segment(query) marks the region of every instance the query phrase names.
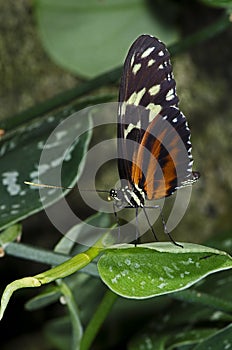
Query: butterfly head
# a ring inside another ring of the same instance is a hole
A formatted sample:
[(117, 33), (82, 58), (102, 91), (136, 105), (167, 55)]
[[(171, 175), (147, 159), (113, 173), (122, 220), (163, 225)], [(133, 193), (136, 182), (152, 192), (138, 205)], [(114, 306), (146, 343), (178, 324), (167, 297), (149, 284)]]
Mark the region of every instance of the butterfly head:
[(119, 189), (115, 190), (117, 189), (111, 189), (109, 192), (109, 197), (107, 198), (115, 200), (116, 202), (123, 201), (124, 198), (123, 191)]
[(109, 192), (109, 198), (114, 200), (116, 206), (120, 208), (127, 207), (144, 207), (145, 195), (141, 190), (139, 191), (135, 188), (130, 188), (126, 186), (119, 189), (111, 189)]

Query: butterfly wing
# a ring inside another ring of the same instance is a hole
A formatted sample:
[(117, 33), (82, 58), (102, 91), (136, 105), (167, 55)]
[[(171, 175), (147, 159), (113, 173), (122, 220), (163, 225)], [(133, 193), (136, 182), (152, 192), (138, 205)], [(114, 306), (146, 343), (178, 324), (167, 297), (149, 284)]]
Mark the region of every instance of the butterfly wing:
[(119, 100), (118, 129), (118, 151), (119, 155), (118, 166), (120, 178), (127, 180), (131, 187), (144, 191), (148, 199), (158, 199), (169, 195), (184, 184), (189, 184), (193, 181), (190, 133), (185, 117), (178, 109), (178, 98), (176, 94), (176, 85), (173, 75), (169, 52), (163, 43), (157, 38), (147, 35), (142, 35), (132, 45), (126, 58), (120, 87)]

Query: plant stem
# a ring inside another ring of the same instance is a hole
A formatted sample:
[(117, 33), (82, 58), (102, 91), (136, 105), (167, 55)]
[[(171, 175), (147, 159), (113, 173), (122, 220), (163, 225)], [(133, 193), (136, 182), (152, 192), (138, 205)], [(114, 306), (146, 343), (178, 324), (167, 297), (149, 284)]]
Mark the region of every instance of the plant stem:
[(75, 299), (71, 290), (66, 283), (62, 280), (58, 280), (57, 283), (59, 286), (61, 291), (65, 298), (70, 315), (70, 318), (72, 326), (72, 335), (73, 333), (72, 340), (72, 350), (79, 348), (81, 337), (82, 339), (82, 334), (83, 332), (81, 322), (79, 316), (79, 312)]
[(113, 291), (108, 290), (105, 294), (101, 302), (92, 318), (89, 323), (85, 331), (82, 339), (81, 342), (80, 350), (86, 350), (90, 349), (90, 347), (98, 332), (104, 321), (111, 309), (117, 298), (117, 295), (112, 292)]

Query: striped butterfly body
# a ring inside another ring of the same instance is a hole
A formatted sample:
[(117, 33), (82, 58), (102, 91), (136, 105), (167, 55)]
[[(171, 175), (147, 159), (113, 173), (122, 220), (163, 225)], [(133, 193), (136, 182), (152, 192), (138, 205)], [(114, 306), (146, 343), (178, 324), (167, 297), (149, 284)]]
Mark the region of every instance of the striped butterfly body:
[(193, 160), (191, 153), (190, 131), (185, 117), (178, 107), (179, 100), (176, 94), (176, 85), (173, 75), (169, 52), (163, 43), (158, 39), (149, 35), (141, 35), (132, 45), (125, 60), (119, 93), (118, 130), (118, 169), (122, 187), (118, 190), (114, 189), (110, 190), (110, 195), (114, 200), (115, 205), (120, 208), (127, 207), (144, 207), (146, 199), (150, 200), (163, 198), (171, 195), (179, 188), (193, 184), (199, 177), (199, 173), (192, 171)]

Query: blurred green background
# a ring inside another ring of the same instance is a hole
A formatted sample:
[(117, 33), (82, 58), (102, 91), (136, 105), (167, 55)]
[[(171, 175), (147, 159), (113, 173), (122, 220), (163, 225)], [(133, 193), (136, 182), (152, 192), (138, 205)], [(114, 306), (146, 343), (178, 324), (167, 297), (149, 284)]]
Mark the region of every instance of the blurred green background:
[[(87, 80), (122, 65), (127, 51), (132, 41), (141, 33), (147, 33), (157, 36), (170, 46), (177, 42), (181, 42), (195, 33), (201, 32), (197, 40), (186, 49), (182, 48), (172, 59), (180, 105), (189, 122), (192, 134), (194, 169), (199, 170), (201, 174), (201, 180), (194, 186), (190, 205), (184, 218), (173, 233), (176, 239), (201, 243), (210, 238), (217, 238), (231, 232), (232, 183), (231, 179), (232, 167), (231, 157), (232, 117), (232, 52), (231, 48), (232, 36), (232, 27), (228, 24), (219, 26), (203, 41), (204, 34), (203, 30), (215, 23), (219, 23), (225, 14), (229, 1), (221, 2), (225, 7), (207, 6), (218, 1), (183, 1), (179, 0), (153, 1), (60, 1), (0, 0), (0, 123), (6, 125), (17, 114)], [(25, 311), (23, 305), (37, 291), (23, 291), (14, 296), (0, 327), (1, 341), (1, 349), (55, 349), (60, 347), (50, 344), (44, 333), (44, 323), (53, 318), (64, 314), (63, 306), (55, 304), (45, 309), (29, 313)], [(51, 250), (60, 237), (43, 212), (42, 212), (23, 221), (23, 242)], [(35, 274), (47, 267), (8, 256), (1, 260), (0, 272), (0, 283), (1, 289), (13, 280), (23, 276)], [(108, 332), (112, 338), (117, 337), (118, 325), (124, 312), (122, 307), (105, 327), (103, 332), (94, 349), (101, 349)], [(117, 101), (119, 79), (110, 84), (106, 84), (91, 91), (90, 96), (112, 94), (112, 100)], [(78, 194), (74, 191), (68, 195), (69, 200), (83, 218), (93, 213), (81, 204)], [(134, 317), (147, 320), (150, 316), (150, 305), (147, 301), (142, 303)], [(116, 173), (109, 168), (99, 180), (99, 188), (111, 183), (111, 179)], [(123, 345), (113, 343), (112, 349), (124, 349)], [(95, 132), (92, 143), (98, 142), (99, 132)], [(131, 307), (128, 312), (132, 312), (134, 301), (128, 301)]]

